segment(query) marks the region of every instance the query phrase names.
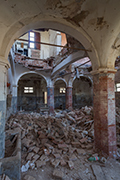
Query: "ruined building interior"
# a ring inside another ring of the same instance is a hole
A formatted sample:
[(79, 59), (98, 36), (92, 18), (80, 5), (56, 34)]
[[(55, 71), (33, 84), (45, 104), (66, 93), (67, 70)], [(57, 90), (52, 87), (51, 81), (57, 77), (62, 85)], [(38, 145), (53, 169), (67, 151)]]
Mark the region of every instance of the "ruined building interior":
[(59, 179), (72, 180), (103, 179), (107, 180), (114, 179), (120, 179), (120, 81), (120, 23), (119, 19), (120, 15), (120, 1), (116, 0), (63, 0), (31, 0), (22, 1), (14, 0), (2, 0), (0, 8), (0, 180), (48, 180), (46, 179), (55, 180)]

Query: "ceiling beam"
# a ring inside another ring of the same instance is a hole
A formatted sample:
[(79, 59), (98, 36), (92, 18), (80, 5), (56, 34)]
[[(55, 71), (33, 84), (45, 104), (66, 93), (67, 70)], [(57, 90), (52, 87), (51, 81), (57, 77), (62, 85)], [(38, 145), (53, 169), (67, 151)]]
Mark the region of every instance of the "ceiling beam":
[(92, 50), (83, 49), (79, 48), (72, 47), (59, 45), (47, 43), (34, 41), (31, 41), (23, 39), (15, 39), (15, 42), (17, 40), (31, 43), (37, 43), (45, 45), (58, 47), (70, 49), (77, 50), (79, 50), (87, 52), (92, 52)]

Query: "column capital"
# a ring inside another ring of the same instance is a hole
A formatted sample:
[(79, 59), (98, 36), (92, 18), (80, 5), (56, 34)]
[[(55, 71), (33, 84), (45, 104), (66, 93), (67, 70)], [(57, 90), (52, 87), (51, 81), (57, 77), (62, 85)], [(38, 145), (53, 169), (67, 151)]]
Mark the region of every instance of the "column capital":
[(114, 74), (118, 71), (116, 69), (102, 68), (97, 69), (99, 70), (95, 70), (90, 73), (93, 75), (99, 74), (102, 73), (113, 73)]
[(0, 56), (0, 65), (5, 66), (7, 69), (11, 67), (10, 66), (9, 62), (4, 56)]

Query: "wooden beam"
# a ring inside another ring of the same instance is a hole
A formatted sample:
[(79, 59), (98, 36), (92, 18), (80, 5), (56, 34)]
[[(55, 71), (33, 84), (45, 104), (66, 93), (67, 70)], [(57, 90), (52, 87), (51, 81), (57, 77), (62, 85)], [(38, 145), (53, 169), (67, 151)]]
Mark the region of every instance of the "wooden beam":
[(86, 62), (81, 64), (78, 66), (76, 67), (78, 68), (84, 65), (84, 64), (88, 64), (86, 63), (91, 62), (91, 60), (90, 60), (86, 61)]
[(67, 46), (63, 46), (54, 44), (46, 43), (43, 42), (31, 41), (23, 39), (15, 39), (15, 42), (17, 40), (27, 42), (33, 43), (37, 43), (45, 45), (53, 46), (58, 47), (70, 49), (79, 50), (87, 52), (92, 52), (92, 50), (88, 50), (84, 49), (71, 47)]

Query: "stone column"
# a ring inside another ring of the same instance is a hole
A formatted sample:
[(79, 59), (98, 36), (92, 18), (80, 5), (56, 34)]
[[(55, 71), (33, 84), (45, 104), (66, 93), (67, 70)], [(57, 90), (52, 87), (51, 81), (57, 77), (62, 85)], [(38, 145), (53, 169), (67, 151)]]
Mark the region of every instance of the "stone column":
[(114, 76), (116, 71), (113, 70), (109, 71), (110, 70), (106, 71), (93, 72), (93, 97), (94, 123), (94, 134), (95, 148), (99, 151), (108, 155), (111, 157), (115, 157), (116, 155), (116, 130), (115, 111), (115, 101), (114, 82)]
[(72, 87), (67, 87), (66, 90), (66, 109), (71, 110), (72, 110)]
[(50, 114), (54, 114), (54, 87), (47, 87), (47, 102), (49, 109)]
[(12, 112), (15, 113), (17, 112), (17, 85), (13, 85), (12, 92)]
[(4, 157), (5, 147), (5, 129), (6, 113), (6, 107), (7, 91), (7, 74), (8, 64), (4, 62), (3, 63), (0, 59), (0, 158), (3, 158)]

